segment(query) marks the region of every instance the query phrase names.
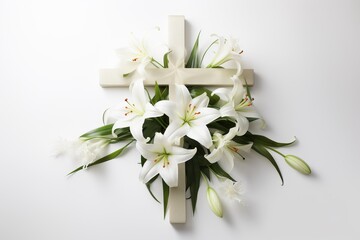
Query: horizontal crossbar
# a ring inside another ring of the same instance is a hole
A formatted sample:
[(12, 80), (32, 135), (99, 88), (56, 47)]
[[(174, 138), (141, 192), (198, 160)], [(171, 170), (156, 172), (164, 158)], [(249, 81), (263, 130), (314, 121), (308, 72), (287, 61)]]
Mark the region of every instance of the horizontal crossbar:
[[(186, 85), (214, 86), (231, 86), (234, 84), (230, 78), (236, 73), (236, 69), (223, 69), (215, 68), (217, 69), (205, 68), (186, 68), (186, 77), (184, 78), (182, 83)], [(131, 75), (126, 77), (122, 76), (118, 69), (110, 68), (105, 69), (101, 69), (99, 75), (100, 73), (100, 85), (105, 88), (120, 87), (127, 87), (131, 82), (133, 78)], [(242, 74), (240, 78), (245, 86), (245, 79), (248, 86), (253, 86), (254, 82), (254, 73), (253, 69), (244, 69)], [(155, 81), (160, 85), (169, 85), (169, 79), (165, 77), (154, 80), (146, 80), (145, 78), (144, 85), (147, 86), (154, 86)], [(167, 74), (167, 72), (170, 74), (172, 70), (170, 69), (148, 69), (150, 75), (156, 75), (157, 72), (159, 72), (159, 76), (163, 76)]]

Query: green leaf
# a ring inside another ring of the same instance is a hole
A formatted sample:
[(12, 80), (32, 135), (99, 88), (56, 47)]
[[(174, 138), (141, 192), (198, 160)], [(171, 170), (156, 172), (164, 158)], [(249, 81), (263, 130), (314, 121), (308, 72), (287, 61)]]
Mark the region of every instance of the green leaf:
[[(145, 184), (150, 194), (153, 198), (153, 199), (159, 203), (161, 202), (156, 198), (151, 189), (151, 184), (158, 178), (159, 174), (158, 174), (151, 179)], [(146, 161), (146, 160), (142, 155), (141, 157), (141, 165), (143, 166)]]
[(162, 89), (162, 99), (160, 100), (165, 100), (167, 97), (169, 93), (169, 89), (168, 86), (163, 87), (159, 88)]
[(250, 122), (252, 122), (261, 118), (256, 117), (247, 117), (247, 120)]
[(149, 180), (146, 184), (146, 186), (150, 194), (153, 198), (153, 199), (159, 203), (161, 202), (155, 197), (155, 196), (151, 190), (151, 184), (157, 179), (159, 175), (154, 176), (151, 180)]
[(163, 205), (164, 209), (163, 207), (164, 213), (164, 217), (165, 219), (167, 209), (169, 194), (169, 186), (166, 184), (164, 180), (162, 180), (163, 192), (163, 201), (164, 207)]
[(269, 160), (274, 167), (278, 173), (281, 179), (282, 183), (283, 186), (284, 184), (284, 180), (281, 172), (280, 169), (272, 155), (269, 152), (264, 146), (257, 144), (253, 144), (252, 147), (255, 151)]
[(290, 142), (286, 143), (277, 142), (266, 137), (261, 135), (252, 135), (253, 137), (253, 142), (262, 145), (272, 147), (282, 147), (287, 146), (293, 144), (296, 140), (296, 139)]
[(197, 158), (201, 155), (197, 154), (193, 157), (193, 158), (186, 162), (186, 170), (187, 184), (190, 189), (191, 196), (191, 200), (193, 213), (195, 212), (196, 208), (198, 193), (200, 185), (200, 180), (201, 176), (200, 167), (198, 163)]
[(211, 170), (215, 172), (214, 173), (222, 177), (228, 178), (229, 179), (233, 181), (234, 182), (236, 182), (236, 180), (231, 177), (227, 172), (222, 169), (218, 163), (215, 163), (210, 165)]
[(209, 124), (208, 125), (209, 128), (213, 128), (221, 131), (225, 133), (226, 133), (232, 128), (235, 126), (235, 123), (229, 120), (221, 119), (219, 119)]
[(193, 47), (189, 58), (187, 62), (185, 67), (188, 68), (197, 68), (201, 67), (199, 66), (198, 51), (200, 32), (201, 33), (200, 31), (199, 33)]
[(146, 160), (142, 155), (141, 157), (141, 166), (143, 166), (145, 164)]
[(209, 166), (205, 167), (202, 167), (200, 168), (202, 173), (209, 179), (209, 182), (211, 180), (210, 169), (209, 171)]
[(247, 132), (245, 135), (241, 136), (237, 136), (233, 138), (234, 141), (239, 143), (244, 144), (251, 142), (252, 142), (255, 144), (270, 147), (282, 147), (287, 146), (293, 144), (296, 140), (295, 138), (293, 141), (285, 143), (277, 142), (273, 140), (262, 135), (258, 135)]
[(153, 119), (146, 119), (143, 126), (143, 134), (145, 138), (147, 138), (149, 137), (150, 139), (154, 138), (156, 132), (162, 132), (162, 127), (158, 122)]
[(167, 54), (164, 54), (163, 58), (163, 62), (164, 68), (168, 68), (169, 58), (168, 57), (171, 52), (170, 50), (169, 52), (165, 53)]
[(154, 89), (155, 93), (154, 96), (151, 100), (151, 102), (153, 105), (159, 101), (161, 100), (165, 100), (168, 95), (168, 87), (166, 86), (160, 87), (156, 81), (155, 84)]
[(218, 39), (214, 40), (216, 41), (213, 41), (205, 51), (203, 55), (199, 64), (201, 66), (202, 63), (207, 53), (212, 46), (217, 42), (218, 42)]
[(157, 82), (155, 82), (155, 84), (154, 88), (155, 94), (153, 98), (151, 99), (151, 103), (154, 104), (158, 102), (158, 101), (162, 99), (162, 93)]
[(251, 143), (252, 141), (252, 139), (250, 139), (245, 135), (241, 136), (235, 136), (232, 140), (236, 142), (237, 143), (245, 145)]
[(252, 100), (250, 89), (247, 82), (245, 77), (244, 76), (246, 90), (247, 92), (248, 97)]
[[(115, 158), (121, 154), (134, 140), (131, 140), (131, 141), (121, 148), (101, 158), (97, 160), (92, 163), (91, 163), (87, 166), (89, 167), (106, 162)], [(81, 166), (76, 169), (66, 175), (70, 175), (78, 171), (83, 169), (83, 166)]]
[(90, 138), (98, 136), (102, 136), (111, 135), (112, 133), (112, 128), (114, 124), (110, 124), (103, 126), (92, 130), (80, 136), (80, 138)]

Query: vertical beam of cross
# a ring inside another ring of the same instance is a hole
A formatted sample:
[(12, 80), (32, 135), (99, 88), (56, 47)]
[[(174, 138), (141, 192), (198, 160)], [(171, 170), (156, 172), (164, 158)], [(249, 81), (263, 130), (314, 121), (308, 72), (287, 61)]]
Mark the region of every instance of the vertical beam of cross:
[[(176, 63), (181, 60), (182, 61), (180, 66), (177, 67), (185, 67), (185, 21), (184, 16), (168, 16), (168, 45), (170, 50), (172, 51), (169, 57), (171, 62)], [(169, 208), (170, 214), (169, 213), (170, 223), (186, 223), (186, 202), (185, 193), (186, 189), (185, 168), (185, 163), (180, 163), (178, 169), (178, 186), (176, 187), (170, 188), (169, 203)], [(176, 81), (180, 81), (182, 79), (172, 78), (169, 83), (169, 99), (172, 101), (176, 101), (175, 87)]]

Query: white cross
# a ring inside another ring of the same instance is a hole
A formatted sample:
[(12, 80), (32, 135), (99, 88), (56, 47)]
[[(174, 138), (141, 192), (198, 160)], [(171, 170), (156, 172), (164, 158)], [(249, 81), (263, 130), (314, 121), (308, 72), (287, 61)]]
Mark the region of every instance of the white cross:
[[(144, 86), (155, 86), (155, 81), (160, 85), (169, 85), (169, 99), (175, 101), (175, 84), (217, 86), (232, 86), (233, 82), (230, 78), (236, 73), (236, 69), (189, 68), (185, 68), (185, 20), (184, 16), (168, 16), (168, 47), (172, 51), (169, 57), (171, 62), (175, 64), (166, 69), (150, 69), (146, 70), (148, 75), (144, 81)], [(181, 163), (179, 167), (178, 187), (170, 188), (169, 202), (170, 218), (170, 223), (186, 223), (186, 199), (185, 194), (186, 188), (185, 167), (185, 163)], [(132, 75), (125, 78), (120, 74), (118, 69), (100, 69), (100, 85), (103, 87), (128, 87), (132, 80)], [(254, 82), (253, 69), (244, 69), (240, 79), (245, 85), (245, 78), (248, 85), (252, 86)]]

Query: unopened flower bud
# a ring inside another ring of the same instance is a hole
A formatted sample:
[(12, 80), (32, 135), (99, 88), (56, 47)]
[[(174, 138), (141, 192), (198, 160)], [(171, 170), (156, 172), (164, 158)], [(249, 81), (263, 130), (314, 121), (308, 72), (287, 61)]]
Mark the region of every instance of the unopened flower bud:
[(207, 198), (209, 205), (211, 209), (214, 213), (216, 215), (221, 218), (223, 217), (223, 215), (222, 206), (219, 198), (216, 192), (213, 188), (209, 187), (207, 189)]
[(300, 158), (296, 156), (292, 155), (286, 155), (285, 157), (285, 161), (293, 168), (303, 174), (307, 175), (311, 174), (311, 170), (307, 163)]

